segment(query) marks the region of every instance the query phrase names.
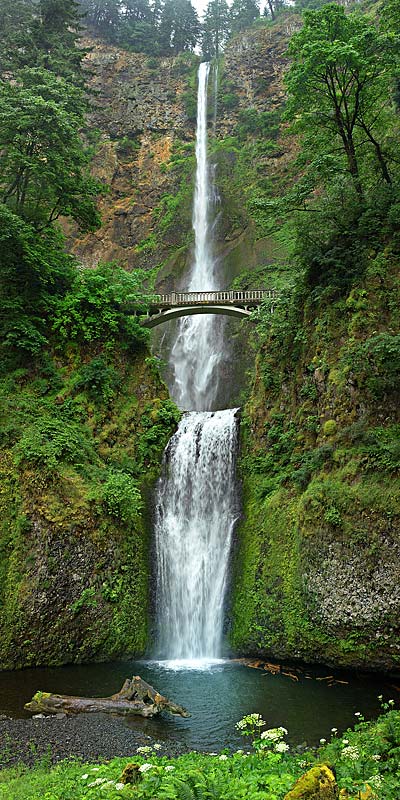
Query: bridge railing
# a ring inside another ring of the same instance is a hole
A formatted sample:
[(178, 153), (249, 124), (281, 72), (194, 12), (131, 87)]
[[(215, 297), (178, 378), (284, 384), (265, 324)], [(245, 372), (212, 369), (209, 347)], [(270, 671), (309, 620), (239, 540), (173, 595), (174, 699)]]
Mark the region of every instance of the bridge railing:
[(274, 289), (267, 289), (265, 290), (252, 290), (246, 291), (226, 290), (203, 292), (172, 292), (168, 294), (155, 295), (152, 299), (151, 305), (160, 308), (175, 306), (203, 304), (237, 304), (241, 305), (252, 304), (258, 305), (263, 300), (267, 298), (275, 299), (279, 296), (279, 292)]

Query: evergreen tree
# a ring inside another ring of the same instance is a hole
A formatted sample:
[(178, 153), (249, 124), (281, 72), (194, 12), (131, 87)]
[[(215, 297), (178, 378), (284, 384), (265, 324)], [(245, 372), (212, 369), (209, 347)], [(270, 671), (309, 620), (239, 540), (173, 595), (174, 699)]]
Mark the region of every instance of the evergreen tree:
[(202, 47), (203, 53), (206, 58), (218, 57), (224, 46), (230, 34), (230, 20), (229, 9), (226, 0), (210, 0), (206, 9), (203, 22), (202, 39)]
[(174, 0), (173, 4), (175, 14), (173, 36), (172, 42), (173, 52), (176, 54), (183, 51), (194, 49), (198, 40), (200, 29), (200, 23), (195, 9), (190, 0)]
[(275, 16), (287, 6), (286, 0), (267, 0), (267, 4), (265, 8), (264, 14), (267, 15), (269, 13), (273, 20), (277, 17)]
[(230, 10), (229, 16), (230, 18), (230, 28), (232, 33), (236, 33), (251, 26), (255, 20), (259, 17), (260, 13), (258, 0), (233, 0)]
[(121, 0), (80, 0), (80, 3), (85, 22), (89, 27), (93, 27), (102, 35), (106, 37), (111, 41), (116, 41), (119, 30), (121, 11)]
[(165, 0), (161, 13), (158, 35), (159, 46), (161, 52), (167, 54), (171, 52), (175, 54), (187, 50), (192, 50), (196, 46), (199, 34), (200, 26), (196, 11), (189, 0)]

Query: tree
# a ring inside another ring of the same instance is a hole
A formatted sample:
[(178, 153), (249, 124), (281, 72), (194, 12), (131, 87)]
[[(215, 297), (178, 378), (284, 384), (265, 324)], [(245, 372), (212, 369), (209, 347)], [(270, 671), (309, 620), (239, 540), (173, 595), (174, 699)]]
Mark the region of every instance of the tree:
[(251, 26), (260, 15), (259, 4), (258, 0), (233, 0), (229, 13), (230, 21), (230, 28), (232, 33), (236, 33)]
[(81, 31), (81, 17), (79, 4), (73, 0), (39, 0), (39, 2), (28, 2), (17, 0), (12, 6), (10, 0), (5, 0), (7, 8), (2, 24), (4, 34), (0, 46), (0, 59), (3, 71), (8, 70), (14, 74), (18, 70), (25, 67), (42, 67), (84, 88), (85, 78), (82, 68), (82, 61), (87, 51), (79, 46), (79, 38)]
[(203, 22), (202, 43), (203, 54), (208, 58), (214, 57), (218, 57), (226, 42), (229, 36), (230, 30), (229, 9), (226, 0), (210, 0), (206, 9)]
[(267, 5), (266, 5), (264, 13), (267, 14), (269, 13), (273, 20), (275, 20), (277, 14), (284, 9), (287, 5), (286, 0), (267, 0)]
[(0, 200), (17, 214), (33, 224), (39, 230), (44, 229), (61, 215), (70, 216), (83, 228), (92, 230), (99, 226), (99, 218), (94, 202), (101, 186), (88, 175), (89, 154), (84, 150), (79, 132), (84, 125), (85, 103), (80, 90), (44, 69), (26, 69), (20, 71), (14, 82), (0, 82)]
[(303, 134), (303, 141), (309, 156), (314, 162), (322, 154), (335, 156), (340, 170), (341, 155), (345, 160), (346, 168), (360, 197), (363, 193), (361, 164), (365, 165), (372, 150), (381, 177), (388, 184), (392, 183), (389, 169), (390, 153), (385, 141), (385, 121), (392, 112), (389, 88), (393, 61), (389, 39), (386, 34), (381, 33), (366, 19), (354, 14), (346, 14), (343, 7), (336, 5), (327, 5), (319, 11), (305, 11), (303, 28), (293, 36), (288, 51), (293, 63), (286, 78), (289, 92), (288, 116), (297, 120), (297, 127)]
[(158, 33), (159, 46), (162, 53), (167, 53), (172, 52), (176, 54), (182, 51), (191, 50), (196, 46), (199, 34), (200, 26), (196, 11), (189, 0), (165, 0), (164, 4), (161, 10), (160, 21)]
[(47, 315), (54, 305), (55, 298), (70, 286), (75, 272), (74, 259), (64, 252), (62, 237), (59, 232), (50, 229), (39, 235), (33, 226), (23, 220), (10, 210), (7, 206), (0, 204), (0, 292), (2, 311), (0, 323), (1, 361), (7, 366), (8, 359), (21, 352), (33, 356), (38, 356), (47, 343), (46, 332)]

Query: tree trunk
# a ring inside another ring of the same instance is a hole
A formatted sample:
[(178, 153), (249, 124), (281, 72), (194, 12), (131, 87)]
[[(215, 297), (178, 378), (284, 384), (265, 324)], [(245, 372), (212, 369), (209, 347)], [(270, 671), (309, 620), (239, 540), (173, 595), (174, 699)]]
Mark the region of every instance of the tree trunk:
[(110, 697), (100, 698), (89, 698), (54, 694), (38, 691), (29, 703), (25, 703), (25, 708), (33, 713), (55, 714), (60, 713), (70, 714), (100, 712), (124, 715), (134, 714), (146, 717), (151, 717), (165, 711), (174, 715), (189, 717), (189, 712), (182, 707), (170, 701), (137, 675), (131, 679), (126, 679), (120, 691)]

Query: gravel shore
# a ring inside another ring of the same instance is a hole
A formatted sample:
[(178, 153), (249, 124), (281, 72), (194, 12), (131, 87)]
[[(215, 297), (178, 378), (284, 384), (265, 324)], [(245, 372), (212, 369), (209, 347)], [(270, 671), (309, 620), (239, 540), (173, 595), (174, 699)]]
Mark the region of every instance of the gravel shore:
[[(53, 763), (73, 757), (86, 761), (108, 760), (117, 757), (134, 757), (137, 746), (150, 745), (156, 741), (160, 741), (133, 729), (122, 719), (101, 714), (82, 714), (77, 716), (64, 716), (27, 719), (14, 719), (4, 718), (0, 719), (0, 768), (11, 766), (21, 763), (31, 766), (44, 757)], [(178, 741), (161, 742), (160, 755), (175, 756), (187, 751), (187, 747)]]

